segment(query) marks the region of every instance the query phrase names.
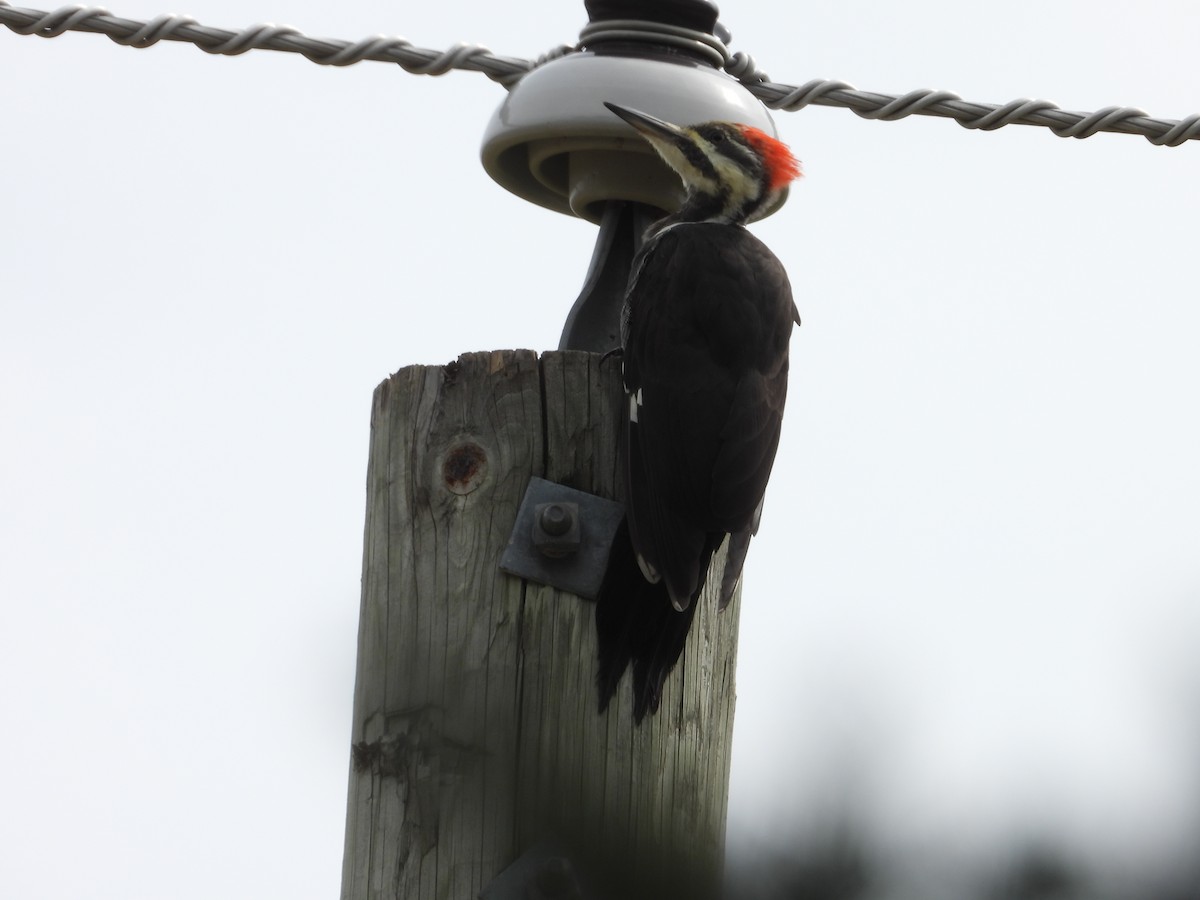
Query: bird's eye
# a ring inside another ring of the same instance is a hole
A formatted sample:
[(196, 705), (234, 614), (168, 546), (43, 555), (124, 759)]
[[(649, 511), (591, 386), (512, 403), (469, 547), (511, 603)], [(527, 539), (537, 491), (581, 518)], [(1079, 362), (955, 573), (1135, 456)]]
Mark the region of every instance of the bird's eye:
[(722, 143), (725, 139), (726, 135), (722, 132), (717, 132), (713, 134), (711, 139), (712, 143), (717, 144)]

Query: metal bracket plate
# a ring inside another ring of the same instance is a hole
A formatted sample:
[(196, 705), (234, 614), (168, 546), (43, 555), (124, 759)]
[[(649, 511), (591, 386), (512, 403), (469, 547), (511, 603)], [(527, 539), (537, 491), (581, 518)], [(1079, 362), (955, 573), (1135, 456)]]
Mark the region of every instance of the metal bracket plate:
[[(503, 571), (521, 578), (549, 585), (587, 599), (595, 599), (601, 586), (613, 538), (624, 514), (621, 504), (534, 476), (530, 480), (499, 567)], [(577, 509), (578, 549), (562, 555), (559, 545), (547, 542), (540, 526), (547, 521), (543, 514), (549, 507), (559, 514), (573, 505)]]

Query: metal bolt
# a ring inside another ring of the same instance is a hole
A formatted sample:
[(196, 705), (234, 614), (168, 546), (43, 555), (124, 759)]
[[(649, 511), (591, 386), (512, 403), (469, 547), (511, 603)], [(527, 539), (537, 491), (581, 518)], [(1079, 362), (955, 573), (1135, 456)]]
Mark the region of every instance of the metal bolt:
[(581, 527), (578, 504), (573, 502), (552, 502), (538, 505), (535, 509), (532, 538), (534, 548), (544, 556), (554, 558), (560, 558), (572, 555), (581, 548)]
[(561, 504), (553, 503), (547, 505), (541, 512), (540, 523), (543, 530), (548, 534), (554, 536), (560, 536), (567, 533), (572, 527), (574, 518), (572, 511)]

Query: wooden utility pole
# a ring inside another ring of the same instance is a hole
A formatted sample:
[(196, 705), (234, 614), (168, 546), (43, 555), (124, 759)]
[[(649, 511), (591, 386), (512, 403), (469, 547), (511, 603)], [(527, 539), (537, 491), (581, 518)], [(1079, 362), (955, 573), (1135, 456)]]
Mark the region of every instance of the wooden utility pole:
[(661, 710), (635, 728), (627, 680), (606, 715), (597, 714), (594, 605), (564, 592), (504, 574), (497, 567), (528, 481), (535, 475), (611, 499), (616, 495), (620, 365), (584, 351), (471, 353), (444, 367), (409, 366), (379, 385), (373, 397), (361, 611), (342, 896), (344, 900), (472, 900), (516, 859), (545, 840), (554, 841), (574, 865), (604, 885), (590, 896), (716, 897), (719, 893), (733, 716), (738, 598), (721, 614), (712, 595), (702, 596), (683, 659), (666, 682)]

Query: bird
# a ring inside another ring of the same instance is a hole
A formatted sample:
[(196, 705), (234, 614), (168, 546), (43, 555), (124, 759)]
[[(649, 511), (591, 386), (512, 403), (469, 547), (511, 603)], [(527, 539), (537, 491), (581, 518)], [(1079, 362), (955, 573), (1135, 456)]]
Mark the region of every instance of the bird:
[(758, 531), (765, 491), (778, 446), (787, 388), (790, 336), (800, 321), (785, 268), (771, 250), (743, 226), (773, 205), (790, 182), (801, 175), (800, 165), (785, 144), (753, 126), (717, 121), (682, 127), (640, 111), (605, 102), (605, 106), (634, 129), (682, 179), (686, 196), (679, 210), (651, 224), (633, 261), (621, 313), (621, 344), (612, 352), (620, 358), (625, 402), (619, 434), (625, 517), (614, 538), (595, 611), (600, 661), (597, 676), (601, 713), (607, 708), (626, 669), (632, 666), (635, 722), (659, 710), (664, 682), (682, 653), (714, 553), (728, 540), (728, 552), (717, 601), (723, 610), (737, 586), (751, 537)]

